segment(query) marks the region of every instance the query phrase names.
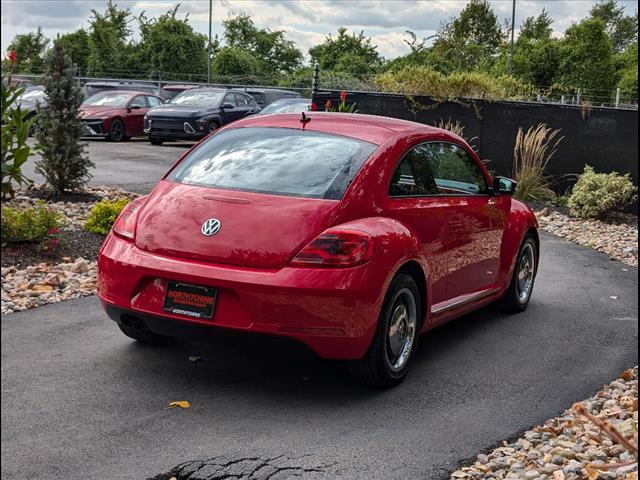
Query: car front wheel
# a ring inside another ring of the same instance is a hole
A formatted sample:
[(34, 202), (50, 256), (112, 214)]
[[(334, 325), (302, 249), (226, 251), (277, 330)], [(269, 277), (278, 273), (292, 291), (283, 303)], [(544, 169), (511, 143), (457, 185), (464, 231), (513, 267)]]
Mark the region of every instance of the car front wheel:
[(412, 277), (405, 273), (399, 273), (392, 281), (386, 294), (374, 339), (366, 355), (362, 359), (350, 362), (350, 372), (354, 378), (362, 383), (374, 386), (386, 388), (399, 384), (405, 377), (418, 343), (421, 306), (418, 287)]
[(531, 235), (527, 235), (521, 245), (516, 261), (514, 270), (509, 287), (502, 300), (503, 305), (509, 310), (515, 312), (520, 312), (526, 309), (530, 300), (537, 271), (537, 267), (538, 261), (537, 256), (538, 252), (535, 241)]
[(114, 119), (109, 126), (108, 139), (115, 142), (119, 142), (125, 140), (126, 136), (125, 135), (125, 130), (124, 123), (118, 119)]

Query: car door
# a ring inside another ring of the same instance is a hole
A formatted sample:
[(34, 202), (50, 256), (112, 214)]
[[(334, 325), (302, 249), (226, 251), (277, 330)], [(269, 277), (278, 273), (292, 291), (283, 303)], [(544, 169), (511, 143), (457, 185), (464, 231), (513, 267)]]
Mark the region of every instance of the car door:
[(409, 149), (402, 157), (395, 169), (387, 192), (386, 215), (396, 219), (409, 228), (420, 243), (422, 257), (426, 259), (428, 264), (429, 302), (430, 306), (446, 304), (448, 300), (446, 287), (449, 264), (449, 253), (447, 249), (448, 220), (451, 213), (450, 207), (445, 198), (439, 197), (436, 183), (430, 168), (427, 152), (419, 145)]
[(471, 301), (493, 292), (497, 285), (499, 274), (501, 243), (506, 220), (506, 214), (491, 191), (489, 180), (477, 157), (461, 145), (445, 142), (430, 142), (421, 146), (425, 151), (437, 188), (439, 200), (446, 204), (447, 216), (446, 238), (444, 245), (448, 257), (446, 279), (446, 293), (449, 303), (441, 308), (451, 308), (459, 304)]
[(145, 95), (136, 95), (129, 103), (125, 120), (126, 136), (135, 136), (142, 135), (144, 126), (144, 118), (149, 108), (149, 106)]
[(240, 114), (237, 107), (236, 102), (236, 95), (232, 92), (228, 92), (225, 96), (223, 100), (222, 105), (229, 105), (222, 110), (221, 115), (224, 125), (238, 119)]

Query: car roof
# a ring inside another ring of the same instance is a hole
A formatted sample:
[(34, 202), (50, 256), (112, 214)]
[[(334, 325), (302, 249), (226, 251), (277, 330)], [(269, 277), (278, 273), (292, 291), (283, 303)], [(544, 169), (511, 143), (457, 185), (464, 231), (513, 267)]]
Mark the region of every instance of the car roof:
[(162, 98), (155, 94), (151, 93), (147, 91), (125, 90), (104, 90), (106, 91), (101, 91), (96, 93), (96, 95), (99, 94), (125, 94), (131, 96), (131, 97), (139, 95), (152, 96), (159, 97), (157, 98)]
[[(410, 121), (386, 117), (362, 114), (355, 114), (331, 112), (304, 112), (305, 116), (309, 119), (304, 128), (309, 130), (348, 136), (380, 145), (388, 139), (400, 133), (444, 134), (452, 139), (458, 139), (455, 135), (436, 127)], [(301, 114), (293, 113), (282, 113), (275, 115), (253, 116), (233, 123), (231, 128), (238, 127), (257, 127), (302, 128)]]
[(162, 90), (170, 90), (177, 89), (184, 90), (196, 88), (200, 87), (198, 85), (188, 84), (173, 84), (169, 85), (162, 86)]
[(242, 90), (248, 92), (267, 93), (274, 92), (279, 93), (283, 93), (299, 95), (298, 93), (290, 90), (281, 89), (261, 88), (246, 87)]
[(95, 81), (91, 82), (88, 82), (83, 85), (98, 86), (131, 86), (151, 88), (155, 88), (155, 85), (151, 84), (142, 83), (136, 82), (121, 82), (99, 81)]

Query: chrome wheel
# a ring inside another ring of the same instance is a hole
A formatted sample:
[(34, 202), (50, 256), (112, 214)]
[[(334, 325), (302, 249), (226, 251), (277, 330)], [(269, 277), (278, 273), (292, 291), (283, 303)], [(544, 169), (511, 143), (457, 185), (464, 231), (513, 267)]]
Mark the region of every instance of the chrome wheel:
[(389, 367), (393, 372), (397, 372), (403, 369), (410, 357), (415, 342), (417, 319), (417, 310), (416, 301), (413, 292), (407, 288), (403, 288), (397, 292), (393, 300), (390, 312), (390, 317), (387, 323), (387, 341), (386, 356)]
[(517, 295), (520, 302), (525, 303), (528, 299), (531, 293), (535, 272), (535, 252), (531, 243), (526, 243), (520, 255), (517, 271)]

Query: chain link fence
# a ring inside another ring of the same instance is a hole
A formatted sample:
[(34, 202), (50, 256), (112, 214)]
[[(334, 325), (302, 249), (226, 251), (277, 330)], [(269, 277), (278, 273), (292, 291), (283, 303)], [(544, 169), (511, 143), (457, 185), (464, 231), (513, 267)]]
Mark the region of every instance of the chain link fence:
[[(229, 88), (277, 88), (295, 91), (306, 97), (311, 97), (313, 80), (312, 76), (263, 76), (257, 75), (213, 76), (208, 83), (206, 73), (149, 72), (143, 69), (110, 69), (101, 76), (88, 76), (79, 71), (77, 76), (79, 84), (83, 85), (88, 82), (98, 81), (143, 83), (160, 88), (172, 84), (186, 84), (206, 85)], [(515, 99), (505, 97), (504, 101), (517, 101), (521, 102), (580, 106), (581, 108), (602, 107), (638, 110), (638, 92), (620, 90), (576, 89), (565, 88), (555, 85), (540, 88), (534, 93), (524, 96), (520, 95)], [(426, 92), (396, 91), (382, 88), (376, 79), (377, 75), (367, 75), (358, 77), (330, 72), (320, 72), (318, 86), (320, 90), (372, 93), (399, 93), (407, 95), (420, 95)], [(25, 79), (37, 84), (41, 82), (43, 72), (14, 72), (14, 78)], [(485, 99), (484, 95), (480, 91), (477, 96), (464, 98), (469, 99)]]

